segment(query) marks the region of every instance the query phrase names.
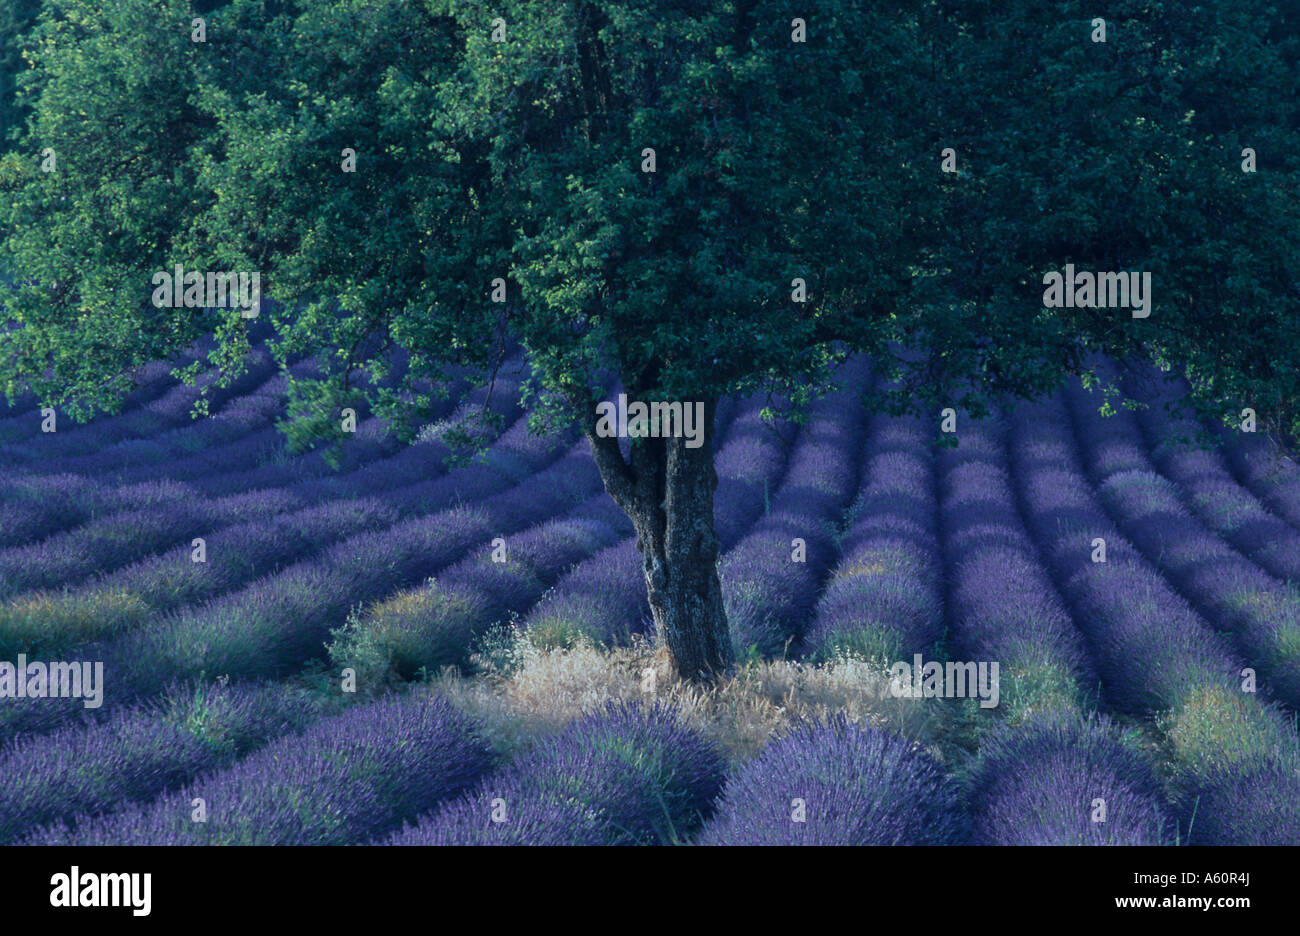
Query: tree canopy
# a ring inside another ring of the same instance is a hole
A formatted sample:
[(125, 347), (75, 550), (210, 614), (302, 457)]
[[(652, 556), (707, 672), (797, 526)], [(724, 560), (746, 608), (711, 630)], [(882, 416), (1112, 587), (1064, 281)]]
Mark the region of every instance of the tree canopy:
[[(1206, 397), (1226, 406), (1250, 399), (1294, 429), (1295, 371), (1276, 349), (1296, 347), (1297, 22), (1262, 3), (1209, 4), (1189, 10), (1135, 3), (1112, 10), (1104, 43), (1069, 4), (913, 2), (886, 14), (853, 2), (824, 5), (806, 20), (806, 42), (792, 41), (792, 10), (782, 3), (485, 3), (310, 0), (208, 4), (205, 41), (193, 42), (193, 10), (184, 2), (47, 0), (21, 95), (36, 120), (4, 167), (6, 252), (27, 282), (10, 306), (23, 326), (5, 336), (5, 383), (35, 382), (53, 402), (111, 405), (121, 364), (152, 360), (214, 326), (212, 319), (161, 311), (143, 302), (153, 271), (185, 266), (261, 270), (285, 308), (278, 322), (286, 349), (345, 351), (340, 367), (364, 365), (385, 345), (400, 344), (427, 359), (476, 358), (503, 324), (533, 350), (544, 382), (560, 388), (607, 364), (637, 391), (679, 397), (730, 392), (764, 379), (794, 388), (848, 349), (893, 357), (906, 379), (893, 403), (930, 407), (967, 377), (973, 402), (991, 391), (1042, 392), (1092, 349), (1183, 364)], [(1043, 309), (1041, 276), (1070, 262), (1087, 269), (1151, 271), (1156, 314), (1139, 322), (1111, 309)], [(495, 277), (507, 280), (505, 310), (488, 300)], [(940, 151), (953, 147), (957, 172), (940, 172)], [(1259, 171), (1242, 172), (1244, 148), (1254, 149)], [(793, 279), (806, 282), (806, 302), (791, 301)], [(355, 173), (341, 170), (345, 148), (356, 150)], [(56, 171), (40, 172), (45, 148), (56, 154)], [(237, 345), (239, 322), (218, 324)]]

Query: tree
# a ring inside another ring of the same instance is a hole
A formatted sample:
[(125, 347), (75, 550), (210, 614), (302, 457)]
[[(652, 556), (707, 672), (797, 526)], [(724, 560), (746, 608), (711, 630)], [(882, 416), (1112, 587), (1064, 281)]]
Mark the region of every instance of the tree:
[[(382, 372), (392, 346), (411, 352), (410, 376), (398, 389), (371, 392), (382, 413), (418, 408), (447, 363), (490, 369), (506, 333), (528, 349), (543, 407), (537, 428), (577, 424), (586, 434), (607, 489), (634, 522), (657, 627), (684, 676), (706, 679), (733, 661), (715, 560), (712, 445), (692, 449), (683, 438), (633, 439), (627, 454), (599, 429), (597, 404), (604, 374), (616, 373), (629, 400), (702, 403), (708, 436), (719, 398), (765, 388), (796, 411), (832, 384), (834, 366), (852, 352), (870, 354), (888, 384), (867, 402), (893, 411), (986, 410), (997, 400), (1047, 393), (1094, 352), (1182, 364), (1207, 414), (1254, 399), (1286, 430), (1300, 429), (1300, 371), (1276, 351), (1298, 347), (1295, 28), (1260, 1), (1208, 4), (1179, 20), (1120, 5), (1103, 44), (1069, 4), (906, 2), (887, 12), (832, 0), (800, 13), (779, 2), (478, 2), (474, 0), (239, 0), (210, 13), (207, 44), (190, 42), (188, 12), (178, 3), (147, 19), (143, 0), (58, 0), (43, 21), (32, 90), (36, 119), (23, 153), (49, 146), (76, 154), (76, 179), (52, 181), (10, 157), (0, 182), (12, 196), (6, 243), (27, 281), (12, 303), (19, 324), (0, 339), (7, 390), (29, 386), (66, 405), (107, 406), (121, 390), (103, 381), (211, 329), (221, 337), (224, 367), (237, 368), (246, 324), (234, 312), (203, 318), (149, 307), (145, 285), (156, 269), (260, 270), (283, 308), (273, 314), (279, 354), (325, 352), (332, 372), (298, 394), (329, 408)], [(1043, 276), (1071, 262), (1089, 270), (1151, 270), (1160, 286), (1151, 318), (1134, 320), (1127, 309), (1044, 308)], [(1213, 89), (1279, 91), (1231, 111), (1204, 109)], [(1258, 174), (1242, 174), (1237, 150), (1252, 143), (1262, 155)], [(105, 102), (86, 78), (92, 68), (120, 92)], [(79, 113), (103, 114), (105, 135), (89, 136)]]

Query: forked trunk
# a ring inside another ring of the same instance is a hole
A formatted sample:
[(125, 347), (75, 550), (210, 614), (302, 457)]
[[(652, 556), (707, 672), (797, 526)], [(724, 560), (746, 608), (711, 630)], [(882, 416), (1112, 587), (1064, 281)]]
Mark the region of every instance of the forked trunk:
[(713, 498), (718, 479), (713, 464), (713, 430), (716, 400), (704, 403), (703, 444), (691, 449), (686, 438), (640, 438), (632, 441), (630, 463), (621, 456), (616, 438), (598, 436), (592, 427), (587, 433), (607, 491), (630, 517), (636, 531), (650, 607), (660, 638), (666, 644), (681, 677), (705, 682), (724, 672), (734, 660), (717, 568), (718, 544), (713, 522)]
[(681, 676), (702, 681), (724, 671), (732, 662), (733, 656), (717, 567), (718, 543), (713, 524), (713, 496), (716, 482), (711, 445), (692, 450), (685, 447), (680, 440), (667, 440), (664, 473), (664, 496), (661, 502), (644, 505), (643, 516), (634, 516), (650, 606), (658, 631), (671, 653)]

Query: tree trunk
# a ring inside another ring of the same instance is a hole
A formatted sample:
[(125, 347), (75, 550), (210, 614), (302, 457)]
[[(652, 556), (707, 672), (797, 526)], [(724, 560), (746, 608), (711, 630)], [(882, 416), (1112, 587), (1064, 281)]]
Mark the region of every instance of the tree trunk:
[(718, 482), (713, 463), (713, 428), (717, 400), (704, 401), (703, 445), (689, 449), (684, 438), (644, 438), (632, 440), (630, 462), (623, 458), (616, 438), (598, 436), (592, 423), (586, 430), (606, 489), (632, 520), (637, 535), (650, 607), (660, 640), (667, 646), (680, 676), (695, 681), (709, 681), (729, 668), (734, 659), (717, 568), (718, 544), (713, 521), (713, 495)]

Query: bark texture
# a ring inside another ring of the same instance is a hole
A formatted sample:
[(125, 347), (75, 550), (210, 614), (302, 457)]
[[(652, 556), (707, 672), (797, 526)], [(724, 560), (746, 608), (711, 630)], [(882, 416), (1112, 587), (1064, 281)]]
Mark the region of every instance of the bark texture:
[(641, 438), (632, 441), (630, 459), (623, 458), (617, 438), (597, 436), (594, 421), (585, 430), (606, 489), (632, 521), (636, 532), (650, 607), (661, 640), (665, 643), (681, 676), (696, 681), (709, 681), (726, 670), (734, 660), (717, 567), (718, 544), (713, 521), (713, 496), (718, 482), (713, 462), (713, 431), (717, 400), (704, 401), (704, 443), (697, 448), (687, 447), (685, 438)]

